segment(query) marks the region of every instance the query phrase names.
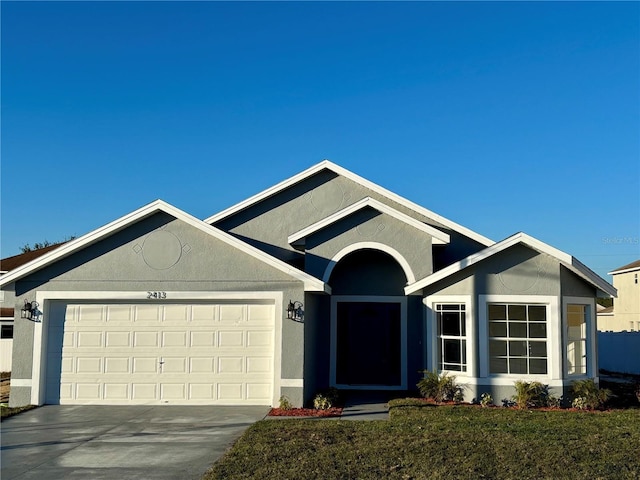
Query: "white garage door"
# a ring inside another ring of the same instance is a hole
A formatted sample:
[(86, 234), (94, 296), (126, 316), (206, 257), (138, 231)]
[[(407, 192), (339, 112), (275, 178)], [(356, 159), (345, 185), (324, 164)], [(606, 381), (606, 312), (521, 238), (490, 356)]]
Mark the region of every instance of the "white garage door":
[(221, 302), (216, 304), (73, 304), (53, 303), (50, 308), (47, 347), (47, 370), (46, 403), (77, 404), (235, 404), (270, 405), (272, 400), (274, 358), (274, 304)]

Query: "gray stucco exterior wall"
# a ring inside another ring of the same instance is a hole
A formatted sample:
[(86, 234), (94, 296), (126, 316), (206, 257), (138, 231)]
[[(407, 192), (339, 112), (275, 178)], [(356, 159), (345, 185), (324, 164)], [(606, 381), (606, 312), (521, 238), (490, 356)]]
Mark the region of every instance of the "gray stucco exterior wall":
[[(92, 292), (126, 291), (251, 292), (282, 292), (283, 313), (289, 300), (304, 301), (304, 286), (302, 282), (230, 245), (164, 213), (158, 213), (75, 253), (16, 282), (17, 303), (21, 303), (25, 298), (33, 301), (36, 291)], [(281, 378), (302, 379), (304, 364), (304, 325), (282, 319), (282, 349)], [(27, 379), (32, 377), (34, 322), (22, 320), (15, 324), (12, 378)], [(12, 388), (11, 405), (23, 404), (30, 395), (30, 387)], [(302, 403), (302, 388), (297, 388), (291, 401)]]

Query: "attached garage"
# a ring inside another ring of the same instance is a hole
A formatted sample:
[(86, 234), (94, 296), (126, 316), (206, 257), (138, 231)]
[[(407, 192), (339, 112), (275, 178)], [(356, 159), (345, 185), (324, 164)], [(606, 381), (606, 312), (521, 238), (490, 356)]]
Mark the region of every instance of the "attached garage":
[(48, 327), (46, 335), (46, 374), (45, 403), (56, 404), (221, 404), (268, 405), (272, 403), (274, 382), (275, 304), (268, 301), (229, 300), (212, 303), (77, 303), (57, 301), (50, 302)]

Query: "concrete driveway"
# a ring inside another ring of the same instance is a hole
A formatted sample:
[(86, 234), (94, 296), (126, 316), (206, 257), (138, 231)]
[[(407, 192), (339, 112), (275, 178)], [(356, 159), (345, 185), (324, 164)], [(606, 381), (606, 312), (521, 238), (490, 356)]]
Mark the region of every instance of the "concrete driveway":
[(179, 406), (70, 406), (48, 405), (8, 418), (0, 424), (1, 460), (0, 476), (2, 480), (23, 479), (53, 480), (86, 479), (199, 479), (204, 473), (249, 426), (267, 414), (269, 407)]

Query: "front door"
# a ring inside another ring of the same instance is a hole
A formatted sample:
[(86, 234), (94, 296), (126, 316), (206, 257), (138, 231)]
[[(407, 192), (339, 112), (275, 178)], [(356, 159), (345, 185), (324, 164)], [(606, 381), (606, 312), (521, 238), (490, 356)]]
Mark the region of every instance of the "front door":
[(338, 301), (336, 307), (336, 350), (335, 377), (337, 385), (346, 386), (365, 386), (398, 387), (402, 385), (402, 317), (401, 302), (378, 302)]

